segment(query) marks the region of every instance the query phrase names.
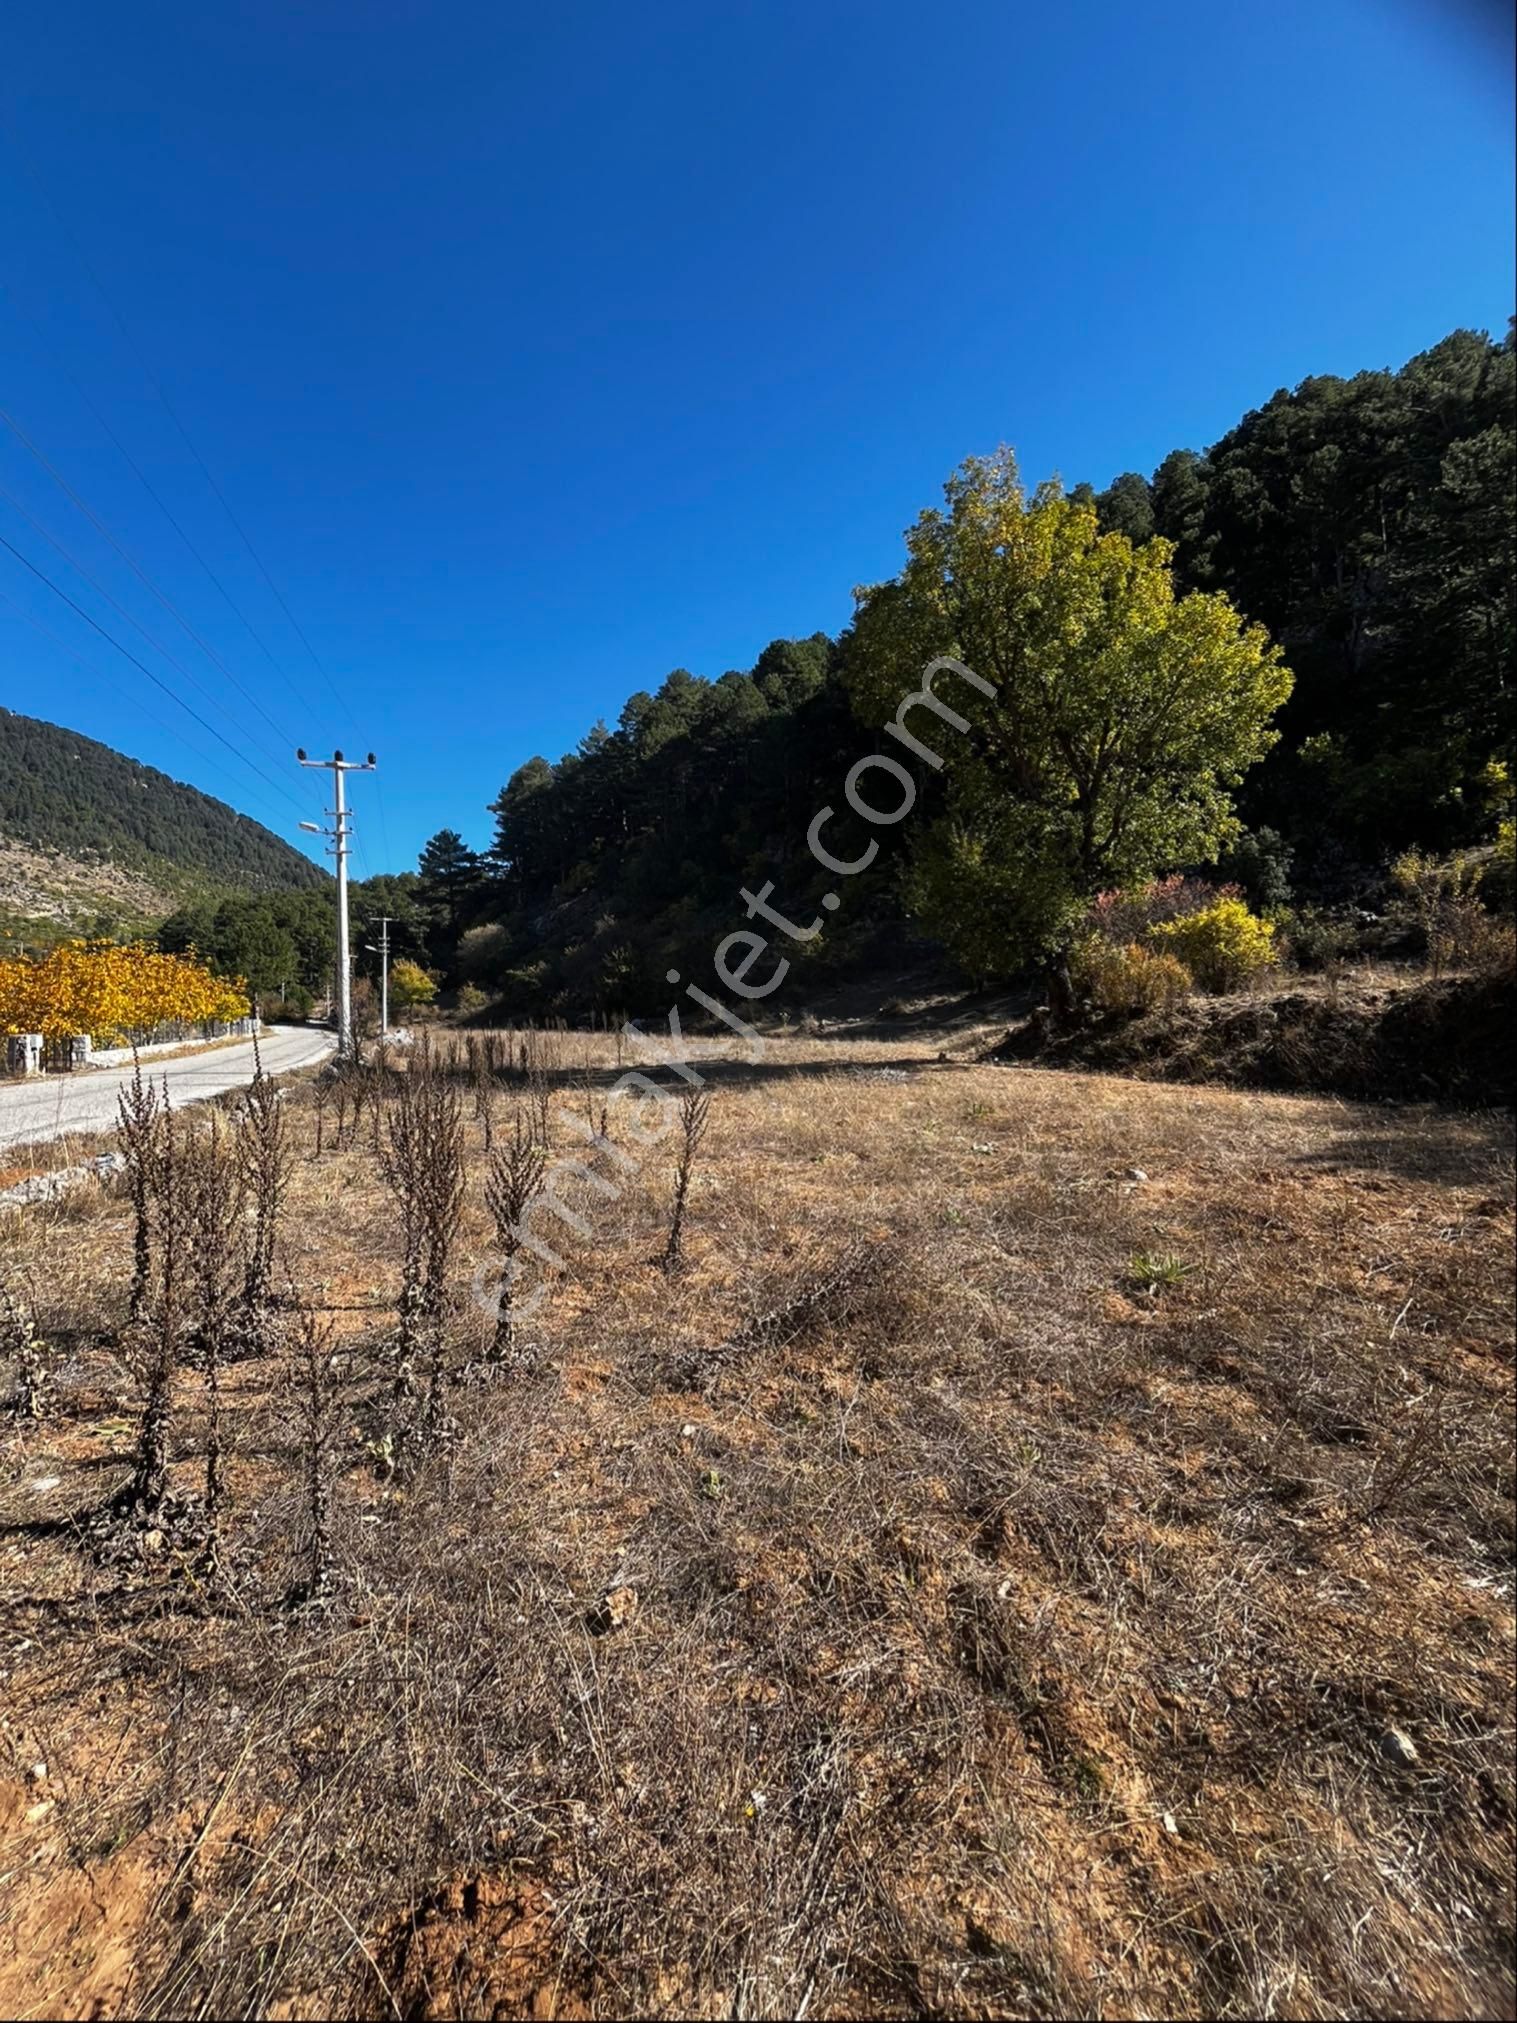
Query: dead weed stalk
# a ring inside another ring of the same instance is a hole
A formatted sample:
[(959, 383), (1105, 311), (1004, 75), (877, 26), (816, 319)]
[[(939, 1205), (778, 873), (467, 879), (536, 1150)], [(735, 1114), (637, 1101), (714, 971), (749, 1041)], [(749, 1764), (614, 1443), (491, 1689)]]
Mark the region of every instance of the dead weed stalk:
[(286, 1129), (286, 1114), (282, 1092), (263, 1071), (260, 1059), (238, 1114), (237, 1155), (242, 1189), (252, 1208), (252, 1226), (248, 1240), (239, 1318), (242, 1352), (252, 1355), (271, 1345), (274, 1261), (281, 1216), (292, 1174), (293, 1153)]
[(496, 1321), (487, 1361), (491, 1370), (512, 1364), (517, 1358), (515, 1299), (516, 1265), (525, 1240), (525, 1219), (529, 1208), (542, 1186), (546, 1168), (547, 1152), (519, 1105), (513, 1116), (512, 1137), (495, 1150), (485, 1184), (485, 1200), (495, 1225), (495, 1238), (503, 1262)]
[(662, 1269), (670, 1273), (678, 1271), (683, 1263), (684, 1228), (690, 1187), (699, 1151), (708, 1126), (711, 1107), (711, 1092), (708, 1088), (691, 1086), (683, 1091), (680, 1100), (680, 1138), (676, 1162), (675, 1186), (669, 1235), (660, 1262)]

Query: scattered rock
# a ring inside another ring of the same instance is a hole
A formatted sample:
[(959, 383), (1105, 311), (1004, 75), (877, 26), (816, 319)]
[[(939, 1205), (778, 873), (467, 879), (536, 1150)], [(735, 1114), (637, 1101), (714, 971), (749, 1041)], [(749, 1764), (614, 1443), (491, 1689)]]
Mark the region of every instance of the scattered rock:
[(0, 1192), (0, 1206), (28, 1206), (56, 1199), (91, 1179), (105, 1181), (125, 1169), (125, 1158), (120, 1152), (111, 1152), (94, 1157), (82, 1164), (30, 1175)]
[(25, 1485), (30, 1493), (38, 1495), (45, 1494), (59, 1486), (62, 1477), (54, 1475), (37, 1478)]
[(1145, 1170), (1137, 1166), (1133, 1166), (1126, 1170), (1125, 1177), (1127, 1181), (1137, 1184), (1146, 1183), (1149, 1177)]
[(1381, 1735), (1379, 1744), (1381, 1752), (1387, 1759), (1402, 1767), (1412, 1767), (1420, 1762), (1420, 1753), (1412, 1739), (1399, 1727), (1391, 1726)]

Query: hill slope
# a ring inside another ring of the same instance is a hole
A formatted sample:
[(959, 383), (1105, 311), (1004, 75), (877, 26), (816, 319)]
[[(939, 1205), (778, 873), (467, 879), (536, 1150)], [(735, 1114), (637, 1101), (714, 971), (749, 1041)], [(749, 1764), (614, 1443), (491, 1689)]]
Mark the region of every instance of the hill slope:
[(163, 914), (188, 893), (213, 889), (269, 890), (322, 884), (327, 874), (256, 821), (187, 785), (75, 732), (0, 708), (0, 915), (81, 925), (101, 917), (115, 924)]

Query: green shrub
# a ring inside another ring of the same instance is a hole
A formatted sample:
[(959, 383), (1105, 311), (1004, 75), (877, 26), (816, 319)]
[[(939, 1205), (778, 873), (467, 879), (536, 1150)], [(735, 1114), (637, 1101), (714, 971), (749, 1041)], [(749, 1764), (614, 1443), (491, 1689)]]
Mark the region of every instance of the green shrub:
[(273, 996), (263, 999), (260, 1006), (262, 1017), (269, 1023), (286, 1023), (303, 1021), (309, 1016), (313, 1001), (312, 993), (299, 985), (288, 990), (283, 997)]
[(1155, 953), (1134, 942), (1118, 947), (1093, 934), (1077, 946), (1071, 958), (1071, 975), (1077, 992), (1090, 1000), (1099, 1012), (1127, 1018), (1173, 1008), (1190, 993), (1193, 978), (1181, 960), (1167, 952)]
[(1216, 995), (1238, 989), (1275, 963), (1274, 923), (1257, 918), (1240, 898), (1224, 898), (1188, 917), (1157, 924), (1149, 930), (1149, 940), (1178, 958), (1201, 988)]
[(1178, 1289), (1192, 1274), (1194, 1266), (1171, 1252), (1138, 1252), (1130, 1259), (1127, 1280), (1130, 1289), (1151, 1295)]
[(1290, 875), (1293, 859), (1292, 848), (1278, 832), (1266, 825), (1255, 831), (1242, 831), (1220, 861), (1219, 868), (1224, 878), (1241, 889), (1245, 899), (1260, 914), (1273, 915), (1289, 905), (1291, 897)]
[(456, 957), (457, 971), (465, 981), (487, 986), (498, 985), (505, 970), (511, 948), (510, 936), (503, 924), (492, 922), (467, 929), (459, 941)]
[(1308, 972), (1322, 971), (1348, 959), (1359, 951), (1359, 935), (1353, 924), (1316, 908), (1304, 908), (1285, 912), (1278, 924), (1283, 934), (1289, 960), (1300, 970)]

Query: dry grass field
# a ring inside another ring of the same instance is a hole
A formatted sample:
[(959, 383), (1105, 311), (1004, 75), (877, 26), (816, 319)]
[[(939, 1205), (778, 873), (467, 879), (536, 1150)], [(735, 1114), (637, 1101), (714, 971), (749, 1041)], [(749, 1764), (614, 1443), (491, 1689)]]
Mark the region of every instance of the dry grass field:
[[(132, 1253), (127, 1200), (91, 1192), (0, 1227), (5, 1273), (32, 1296), (59, 1400), (50, 1418), (6, 1424), (1, 1475), (0, 2012), (20, 2016), (1500, 2016), (1513, 2008), (1513, 1170), (1511, 1120), (982, 1064), (917, 1032), (902, 1040), (774, 1038), (756, 1068), (713, 1041), (711, 1125), (693, 1175), (682, 1272), (663, 1272), (673, 1153), (635, 1146), (636, 1102), (611, 1108), (609, 1138), (639, 1161), (613, 1200), (581, 1178), (565, 1189), (589, 1234), (545, 1230), (570, 1266), (521, 1329), (523, 1368), (448, 1392), (451, 1429), (416, 1470), (393, 1472), (372, 1434), (376, 1374), (398, 1298), (395, 1223), (365, 1117), (339, 1148), (309, 1081), (287, 1100), (296, 1159), (280, 1270), (332, 1330), (341, 1411), (332, 1484), (337, 1585), (324, 1608), (288, 1605), (306, 1514), (300, 1373), (277, 1353), (228, 1368), (227, 1577), (214, 1587), (172, 1549), (123, 1569), (89, 1548), (88, 1517), (128, 1477), (140, 1397), (118, 1352)], [(489, 1247), (480, 1123), (467, 1092), (468, 1184), (450, 1273), (449, 1360), (466, 1365), (490, 1333), (469, 1286)], [(566, 1035), (559, 1049), (553, 1142), (601, 1103), (610, 1043)], [(193, 1369), (176, 1380), (175, 1479), (198, 1482), (205, 1399)], [(497, 1139), (518, 1095), (496, 1096)]]

